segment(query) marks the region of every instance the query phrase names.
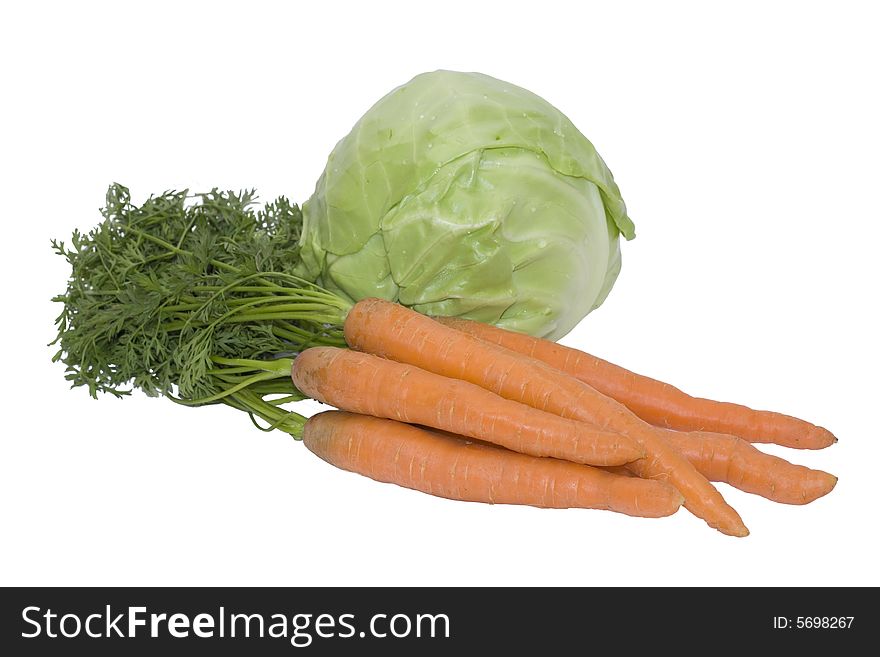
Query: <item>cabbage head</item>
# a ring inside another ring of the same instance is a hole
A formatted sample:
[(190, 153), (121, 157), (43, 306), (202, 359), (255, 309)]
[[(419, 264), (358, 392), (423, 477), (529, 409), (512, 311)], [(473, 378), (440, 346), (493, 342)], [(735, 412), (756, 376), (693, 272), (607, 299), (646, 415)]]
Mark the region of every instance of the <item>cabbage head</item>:
[(396, 301), (426, 314), (459, 316), (491, 323), (512, 330), (553, 339), (561, 337), (604, 301), (620, 270), (619, 235), (634, 238), (634, 228), (610, 171), (590, 143), (561, 112), (534, 93), (482, 74), (440, 71), (420, 75), (381, 98), (334, 148), (312, 196), (304, 205), (300, 273), (353, 300), (374, 296)]

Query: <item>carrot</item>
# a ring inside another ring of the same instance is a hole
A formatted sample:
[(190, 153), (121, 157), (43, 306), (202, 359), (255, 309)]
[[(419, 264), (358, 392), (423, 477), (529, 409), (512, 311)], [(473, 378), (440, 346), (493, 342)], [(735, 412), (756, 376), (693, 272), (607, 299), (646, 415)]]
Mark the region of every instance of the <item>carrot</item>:
[(630, 463), (628, 467), (644, 478), (663, 479), (673, 484), (684, 495), (686, 508), (712, 526), (727, 534), (744, 537), (748, 531), (736, 511), (726, 503), (720, 493), (682, 456), (662, 439), (658, 430), (637, 417), (624, 406), (584, 383), (543, 363), (440, 324), (427, 317), (396, 304), (377, 299), (359, 301), (349, 312), (343, 328), (346, 340), (353, 348), (408, 363), (440, 375), (476, 384), (507, 399), (630, 437), (644, 450), (646, 457)]
[(305, 425), (303, 439), (305, 446), (322, 459), (340, 468), (367, 476), (378, 481), (394, 484), (444, 498), (474, 502), (528, 505), (545, 508), (578, 508), (610, 510), (633, 516), (648, 517), (668, 516), (678, 509), (682, 501), (680, 494), (671, 486), (662, 482), (620, 477), (589, 466), (551, 458), (537, 458), (495, 446), (474, 443), (391, 420), (337, 411), (327, 411), (314, 416)]
[(670, 385), (632, 372), (584, 352), (545, 340), (504, 330), (490, 325), (456, 318), (437, 317), (438, 322), (482, 339), (540, 360), (575, 377), (624, 404), (637, 415), (649, 423), (662, 427), (685, 431), (710, 431), (737, 435), (751, 442), (772, 443), (794, 448), (821, 449), (838, 441), (829, 430), (797, 418), (775, 412), (755, 410), (742, 405), (693, 397)]
[(791, 463), (781, 458), (762, 452), (746, 441), (732, 435), (708, 432), (680, 432), (666, 429), (663, 434), (665, 439), (680, 452), (709, 480), (727, 483), (741, 490), (781, 503), (802, 505), (813, 501), (829, 493), (836, 486), (837, 479), (834, 475)]
[(502, 398), (473, 384), (440, 376), (413, 366), (350, 350), (331, 347), (314, 347), (301, 352), (294, 361), (292, 371), (293, 384), (303, 393), (317, 400), (347, 411), (424, 425), (469, 437), (478, 438), (533, 456), (550, 456), (592, 465), (612, 465), (625, 463), (642, 457), (644, 453), (632, 440), (618, 434), (598, 429)]

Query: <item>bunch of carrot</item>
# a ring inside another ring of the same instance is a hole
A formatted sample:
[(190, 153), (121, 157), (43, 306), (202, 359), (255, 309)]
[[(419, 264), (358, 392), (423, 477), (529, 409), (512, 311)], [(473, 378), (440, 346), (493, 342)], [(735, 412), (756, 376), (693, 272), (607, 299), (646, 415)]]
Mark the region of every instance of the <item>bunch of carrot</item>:
[[(191, 406), (222, 404), (247, 412), (259, 429), (286, 431), (330, 462), (377, 479), (456, 499), (560, 507), (603, 508), (638, 516), (665, 516), (682, 505), (725, 534), (746, 535), (744, 523), (709, 481), (720, 481), (779, 502), (803, 505), (831, 491), (837, 478), (763, 453), (749, 443), (772, 442), (791, 447), (822, 448), (836, 441), (829, 431), (792, 417), (687, 396), (669, 385), (631, 373), (595, 357), (549, 342), (466, 320), (428, 317), (393, 303), (369, 298), (355, 303), (296, 275), (303, 214), (284, 198), (255, 211), (253, 194), (167, 192), (136, 207), (126, 187), (111, 185), (101, 223), (86, 235), (75, 230), (69, 247), (52, 243), (72, 268), (58, 319), (57, 354), (72, 385), (123, 398), (133, 389)], [(286, 406), (309, 396), (342, 409), (306, 419)]]
[(793, 464), (755, 449), (751, 442), (771, 442), (792, 447), (817, 449), (837, 442), (828, 430), (789, 416), (691, 397), (667, 384), (643, 377), (571, 348), (467, 320), (428, 317), (381, 299), (365, 299), (354, 305), (345, 318), (344, 337), (351, 349), (318, 346), (304, 350), (293, 360), (292, 381), (303, 394), (341, 409), (317, 414), (307, 421), (302, 434), (306, 447), (333, 465), (377, 479), (451, 499), (544, 507), (605, 509), (640, 517), (666, 517), (682, 506), (726, 535), (746, 536), (749, 529), (709, 481), (719, 481), (784, 504), (806, 504), (830, 492), (837, 481), (833, 475)]

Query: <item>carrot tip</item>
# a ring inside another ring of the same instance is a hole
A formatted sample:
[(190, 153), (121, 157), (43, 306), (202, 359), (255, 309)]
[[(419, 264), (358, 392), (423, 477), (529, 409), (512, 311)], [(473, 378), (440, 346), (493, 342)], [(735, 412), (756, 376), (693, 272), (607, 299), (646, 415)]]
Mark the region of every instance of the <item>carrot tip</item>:
[(746, 537), (750, 535), (749, 529), (744, 525), (739, 525), (741, 526), (728, 528), (723, 529), (719, 528), (720, 531), (726, 535), (737, 537)]
[(827, 494), (831, 492), (836, 486), (839, 480), (838, 477), (829, 473), (824, 473), (827, 477), (828, 482), (827, 489), (823, 494)]
[(823, 427), (816, 427), (808, 441), (808, 447), (819, 449), (825, 448), (838, 442), (838, 438), (831, 432)]

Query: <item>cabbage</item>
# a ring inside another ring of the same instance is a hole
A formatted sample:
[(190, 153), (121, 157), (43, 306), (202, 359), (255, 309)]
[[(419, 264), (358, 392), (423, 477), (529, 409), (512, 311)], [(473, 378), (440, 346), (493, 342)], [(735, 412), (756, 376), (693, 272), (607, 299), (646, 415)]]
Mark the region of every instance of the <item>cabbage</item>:
[(634, 230), (614, 178), (592, 145), (561, 112), (531, 92), (482, 74), (438, 71), (420, 75), (380, 99), (335, 147), (310, 199), (303, 206), (304, 223), (301, 241), (301, 274), (354, 301), (372, 295), (396, 301), (427, 314), (460, 316), (551, 339), (562, 337), (606, 298), (620, 270), (619, 235), (634, 238)]

